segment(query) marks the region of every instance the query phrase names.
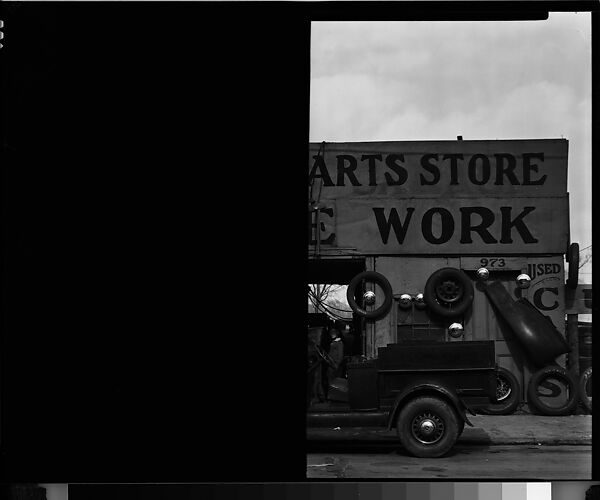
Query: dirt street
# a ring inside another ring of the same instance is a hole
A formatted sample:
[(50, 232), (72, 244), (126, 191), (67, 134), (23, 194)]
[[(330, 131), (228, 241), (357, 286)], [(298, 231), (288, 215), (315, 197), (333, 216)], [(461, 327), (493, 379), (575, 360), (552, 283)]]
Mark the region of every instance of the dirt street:
[(511, 480), (519, 479), (542, 480), (591, 480), (591, 446), (587, 445), (570, 446), (566, 445), (555, 446), (539, 445), (512, 445), (484, 446), (457, 444), (450, 454), (444, 458), (430, 459), (418, 458), (407, 456), (392, 443), (362, 444), (341, 448), (334, 443), (318, 444), (310, 443), (307, 459), (307, 478), (414, 478), (483, 479), (487, 478)]

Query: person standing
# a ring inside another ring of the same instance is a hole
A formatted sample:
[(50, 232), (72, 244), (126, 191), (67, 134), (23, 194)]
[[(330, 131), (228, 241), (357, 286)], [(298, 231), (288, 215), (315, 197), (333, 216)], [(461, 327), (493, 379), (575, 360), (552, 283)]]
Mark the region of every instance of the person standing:
[(325, 400), (322, 379), (322, 367), (323, 359), (320, 353), (319, 344), (322, 332), (322, 330), (314, 329), (312, 333), (309, 328), (308, 349), (308, 377), (307, 384), (308, 406)]
[(338, 330), (335, 327), (330, 330), (331, 342), (328, 353), (332, 364), (328, 368), (328, 382), (331, 383), (333, 379), (340, 376), (340, 370), (342, 366), (342, 362), (344, 357), (344, 346)]

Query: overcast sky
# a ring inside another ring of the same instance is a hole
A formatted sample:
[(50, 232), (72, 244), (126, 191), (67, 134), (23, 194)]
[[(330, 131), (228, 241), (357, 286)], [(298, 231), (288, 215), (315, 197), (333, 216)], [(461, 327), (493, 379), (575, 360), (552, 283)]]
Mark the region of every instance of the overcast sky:
[(310, 140), (314, 142), (433, 140), (455, 140), (458, 134), (466, 140), (564, 138), (569, 139), (569, 182), (571, 217), (571, 241), (580, 243), (580, 249), (591, 245), (591, 22), (589, 13), (551, 13), (548, 21), (506, 22), (312, 22)]

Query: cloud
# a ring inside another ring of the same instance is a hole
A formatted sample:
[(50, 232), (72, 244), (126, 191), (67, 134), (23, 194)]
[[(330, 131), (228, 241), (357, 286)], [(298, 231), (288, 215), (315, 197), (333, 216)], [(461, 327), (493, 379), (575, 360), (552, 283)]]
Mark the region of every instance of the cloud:
[[(432, 120), (459, 112), (465, 112), (478, 105), (498, 110), (506, 96), (517, 89), (545, 82), (571, 88), (576, 95), (590, 94), (591, 83), (589, 16), (555, 15), (548, 22), (469, 22), (313, 23), (312, 62), (312, 95), (318, 99), (322, 93), (332, 100), (327, 110), (335, 112), (338, 107), (364, 106), (363, 102), (374, 104), (363, 115), (362, 122), (376, 124), (381, 121), (381, 108), (384, 103), (388, 114), (400, 114), (408, 108), (415, 107)], [(358, 101), (356, 93), (347, 93), (352, 100), (344, 101), (344, 88), (365, 90)], [(312, 106), (312, 110), (318, 114), (321, 108)], [(334, 95), (332, 90), (343, 94)]]

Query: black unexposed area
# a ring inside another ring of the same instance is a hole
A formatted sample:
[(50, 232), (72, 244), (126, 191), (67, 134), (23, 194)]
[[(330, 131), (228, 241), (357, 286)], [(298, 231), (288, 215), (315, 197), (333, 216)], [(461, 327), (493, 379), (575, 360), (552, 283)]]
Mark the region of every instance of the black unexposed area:
[(131, 482), (299, 480), (305, 475), (304, 367), (306, 154), (308, 139), (309, 23), (290, 17), (285, 9), (259, 7), (182, 3), (3, 3), (2, 94), (2, 323), (1, 480), (7, 482)]

